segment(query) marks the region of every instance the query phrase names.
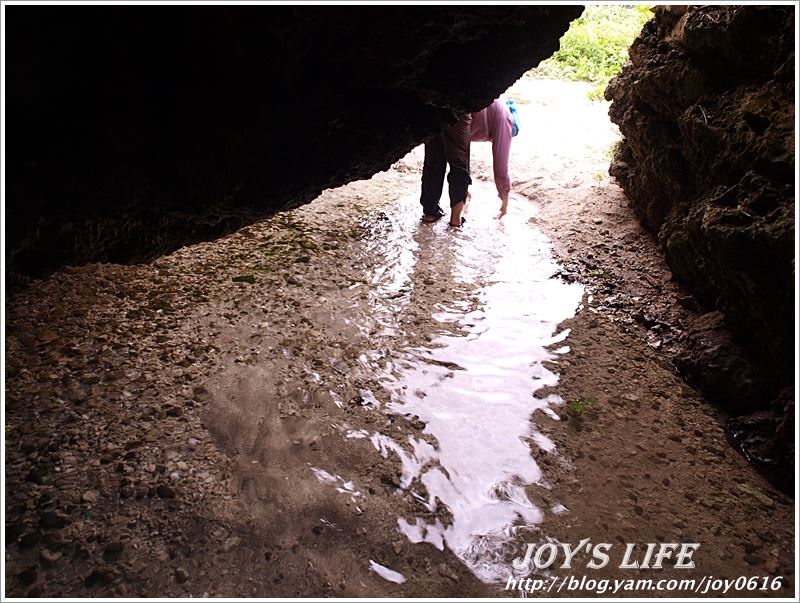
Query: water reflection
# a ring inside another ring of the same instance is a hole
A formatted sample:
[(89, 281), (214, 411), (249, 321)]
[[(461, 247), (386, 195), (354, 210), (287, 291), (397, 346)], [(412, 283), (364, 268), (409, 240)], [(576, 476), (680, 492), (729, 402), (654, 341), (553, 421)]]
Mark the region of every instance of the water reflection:
[[(557, 324), (573, 315), (582, 297), (582, 287), (549, 278), (557, 269), (544, 236), (531, 223), (535, 208), (526, 201), (515, 201), (503, 222), (492, 219), (495, 208), (493, 187), (476, 182), (467, 226), (460, 230), (448, 229), (444, 222), (431, 226), (418, 224), (418, 206), (410, 198), (397, 204), (402, 214), (392, 217), (392, 226), (374, 244), (399, 248), (373, 277), (373, 304), (384, 325), (398, 324), (391, 316), (407, 305), (428, 304), (430, 313), (441, 328), (430, 344), (397, 352), (395, 365), (385, 384), (392, 398), (385, 411), (419, 418), (426, 424), (421, 437), (411, 435), (401, 442), (381, 433), (373, 433), (370, 440), (383, 457), (397, 456), (402, 466), (401, 486), (419, 500), (422, 515), (437, 517), (432, 521), (417, 517), (398, 517), (398, 527), (412, 541), (448, 547), (481, 579), (489, 583), (506, 579), (510, 569), (503, 549), (519, 526), (540, 523), (544, 513), (529, 500), (526, 487), (543, 482), (542, 472), (530, 453), (531, 444), (551, 452), (553, 443), (536, 429), (530, 417), (537, 408), (552, 415), (549, 405), (558, 400), (554, 395), (538, 400), (533, 394), (544, 385), (555, 385), (559, 377), (543, 364), (568, 351), (566, 347), (553, 350), (569, 333), (555, 333)], [(422, 285), (441, 284), (445, 290), (422, 294)]]

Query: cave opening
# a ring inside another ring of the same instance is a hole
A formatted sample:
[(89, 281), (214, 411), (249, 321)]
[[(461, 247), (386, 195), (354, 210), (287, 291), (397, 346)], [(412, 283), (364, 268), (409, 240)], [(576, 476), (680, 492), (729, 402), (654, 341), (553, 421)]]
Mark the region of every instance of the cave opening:
[[(768, 6), (571, 6), (233, 7), (152, 13), (106, 7), (93, 14), (60, 7), (2, 6), (7, 36), (5, 239), (4, 359), (5, 531), (6, 591), (13, 596), (500, 596), (533, 575), (522, 559), (535, 543), (602, 543), (611, 561), (592, 576), (625, 580), (624, 551), (697, 545), (691, 573), (667, 562), (658, 578), (766, 576), (763, 589), (794, 595), (794, 363), (794, 133), (794, 5)], [(511, 200), (500, 219), (492, 143), (472, 143), (470, 200), (463, 227), (421, 222), (420, 185), (425, 138), (497, 97), (515, 102), (521, 128), (510, 144)], [(552, 566), (553, 582), (582, 597), (604, 593), (567, 581), (578, 568)]]

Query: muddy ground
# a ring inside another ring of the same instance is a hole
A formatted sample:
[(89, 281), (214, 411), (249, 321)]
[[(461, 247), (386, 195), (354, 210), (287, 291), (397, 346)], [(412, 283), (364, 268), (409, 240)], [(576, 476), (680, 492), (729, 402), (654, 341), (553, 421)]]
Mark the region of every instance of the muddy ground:
[[(604, 569), (587, 569), (588, 555), (580, 553), (569, 570), (539, 571), (536, 576), (604, 578), (761, 578), (779, 590), (728, 591), (728, 597), (794, 594), (794, 507), (725, 442), (724, 415), (679, 379), (671, 365), (670, 345), (700, 309), (672, 278), (650, 237), (635, 223), (622, 192), (605, 174), (615, 135), (603, 103), (589, 103), (581, 84), (523, 80), (508, 92), (518, 103), (523, 128), (511, 147), (514, 191), (508, 216), (496, 221), (489, 144), (473, 145), (473, 200), (463, 229), (419, 223), (418, 189), (422, 154), (418, 148), (386, 172), (326, 193), (310, 205), (266, 220), (218, 241), (189, 247), (144, 266), (93, 265), (68, 269), (16, 291), (6, 304), (5, 512), (7, 596), (507, 596), (504, 579), (527, 543), (611, 543), (611, 562)], [(696, 569), (619, 569), (624, 543), (697, 542)], [(632, 592), (616, 596), (694, 596), (690, 591)], [(559, 596), (598, 594), (564, 589)]]

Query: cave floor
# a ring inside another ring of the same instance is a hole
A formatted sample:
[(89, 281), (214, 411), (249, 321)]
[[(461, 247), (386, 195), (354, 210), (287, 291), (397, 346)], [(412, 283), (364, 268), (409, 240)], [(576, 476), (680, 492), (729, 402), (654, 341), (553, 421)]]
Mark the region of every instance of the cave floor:
[[(13, 596), (517, 596), (503, 587), (526, 543), (609, 543), (609, 565), (588, 570), (591, 555), (581, 551), (568, 568), (537, 573), (541, 576), (607, 579), (768, 578), (766, 590), (745, 593), (731, 589), (726, 596), (794, 595), (794, 503), (775, 490), (725, 441), (724, 416), (675, 376), (668, 350), (694, 310), (664, 264), (652, 239), (635, 223), (621, 191), (605, 174), (615, 133), (602, 103), (589, 103), (583, 84), (522, 80), (508, 93), (516, 98), (523, 128), (511, 147), (514, 191), (508, 216), (497, 221), (489, 144), (473, 145), (473, 198), (463, 229), (419, 223), (420, 147), (374, 178), (325, 192), (309, 206), (280, 214), (223, 239), (182, 249), (147, 266), (94, 265), (67, 269), (18, 291), (6, 306), (6, 594)], [(651, 542), (699, 542), (694, 569), (619, 569), (625, 543), (637, 543), (636, 554)], [(698, 593), (632, 591), (614, 596), (694, 596)], [(549, 595), (607, 595), (585, 586)]]

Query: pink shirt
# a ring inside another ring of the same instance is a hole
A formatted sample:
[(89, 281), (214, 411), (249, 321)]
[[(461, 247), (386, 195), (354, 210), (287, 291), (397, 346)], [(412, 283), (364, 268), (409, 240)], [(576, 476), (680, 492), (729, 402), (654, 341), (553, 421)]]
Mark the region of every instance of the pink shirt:
[(508, 172), (508, 168), (512, 135), (512, 120), (510, 112), (504, 102), (496, 99), (489, 106), (478, 112), (472, 113), (471, 138), (472, 142), (491, 141), (492, 145), (494, 180), (499, 195), (504, 198), (511, 190), (511, 182)]

